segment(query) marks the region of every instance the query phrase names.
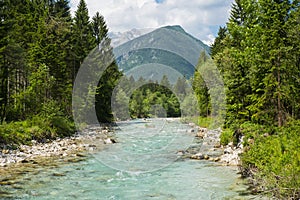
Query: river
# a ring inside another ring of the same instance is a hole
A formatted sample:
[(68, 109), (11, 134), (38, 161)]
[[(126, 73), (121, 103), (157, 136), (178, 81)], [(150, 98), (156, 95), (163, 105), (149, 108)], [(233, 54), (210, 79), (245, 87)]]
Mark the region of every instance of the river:
[(201, 145), (198, 140), (195, 142), (193, 135), (186, 132), (189, 128), (186, 124), (181, 124), (178, 120), (154, 119), (152, 120), (136, 120), (129, 122), (119, 124), (119, 129), (114, 133), (118, 143), (109, 145), (104, 149), (96, 153), (91, 154), (77, 162), (62, 162), (51, 165), (43, 166), (38, 166), (24, 172), (16, 178), (12, 184), (6, 184), (1, 186), (0, 192), (0, 199), (81, 199), (141, 200), (166, 200), (170, 199), (187, 200), (195, 199), (199, 200), (214, 199), (248, 199), (259, 198), (250, 195), (246, 195), (247, 191), (243, 181), (239, 177), (237, 168), (233, 167), (221, 166), (214, 162), (184, 159), (179, 155), (175, 154), (178, 150), (187, 148), (191, 145)]

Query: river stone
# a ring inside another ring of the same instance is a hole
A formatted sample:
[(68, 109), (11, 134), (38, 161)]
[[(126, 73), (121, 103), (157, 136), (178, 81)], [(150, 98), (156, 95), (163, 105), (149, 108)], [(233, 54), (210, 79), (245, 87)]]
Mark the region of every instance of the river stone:
[(232, 154), (233, 152), (232, 148), (230, 147), (226, 147), (228, 148), (224, 149), (224, 154)]
[(191, 157), (189, 158), (194, 159), (201, 160), (205, 158), (201, 153), (196, 153), (198, 154), (191, 155)]
[(209, 157), (206, 153), (204, 156), (205, 161), (206, 160), (210, 159), (209, 158)]
[(205, 133), (200, 131), (198, 133), (197, 131), (196, 137), (203, 138), (205, 137)]

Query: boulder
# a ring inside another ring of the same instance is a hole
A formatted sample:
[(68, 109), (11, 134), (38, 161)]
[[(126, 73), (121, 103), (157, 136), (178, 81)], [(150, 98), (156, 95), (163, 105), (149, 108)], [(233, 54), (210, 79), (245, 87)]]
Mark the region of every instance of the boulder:
[(203, 138), (205, 137), (205, 133), (204, 132), (200, 132), (200, 130), (196, 135), (196, 137)]
[(215, 157), (217, 158), (214, 158), (215, 163), (216, 162), (220, 161), (221, 158), (219, 157)]
[(104, 144), (112, 144), (117, 142), (115, 140), (111, 138), (108, 138), (104, 140)]
[(224, 154), (232, 154), (233, 152), (232, 148), (230, 147), (226, 147), (228, 148), (224, 149)]
[(191, 155), (190, 158), (192, 159), (201, 160), (205, 158), (201, 153), (196, 153), (198, 154)]
[(2, 154), (8, 154), (9, 152), (9, 150), (7, 149), (3, 149), (2, 152)]
[(206, 160), (210, 159), (209, 158), (209, 157), (206, 153), (204, 156), (205, 161)]

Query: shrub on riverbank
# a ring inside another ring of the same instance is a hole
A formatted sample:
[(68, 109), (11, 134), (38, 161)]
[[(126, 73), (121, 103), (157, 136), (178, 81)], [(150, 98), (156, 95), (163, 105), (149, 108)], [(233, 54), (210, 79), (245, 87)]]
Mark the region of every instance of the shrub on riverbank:
[(246, 149), (241, 158), (242, 160), (242, 170), (244, 175), (251, 176), (254, 178), (253, 182), (255, 186), (252, 191), (267, 193), (272, 195), (280, 199), (296, 199), (300, 198), (300, 139), (299, 135), (300, 129), (300, 121), (294, 121), (281, 128), (270, 128), (270, 127), (247, 123), (241, 126), (242, 131), (245, 136)]
[(62, 137), (69, 136), (74, 133), (75, 129), (74, 125), (72, 121), (62, 116), (54, 116), (46, 118), (41, 116), (35, 116), (35, 117), (23, 121), (7, 123), (0, 125), (0, 144), (13, 145), (13, 146), (23, 144), (30, 144), (32, 140), (36, 140), (42, 142), (48, 139), (54, 139), (58, 137)]
[(183, 117), (181, 118), (181, 122), (186, 123), (192, 122), (192, 123), (196, 124), (201, 127), (205, 128), (209, 128), (213, 123), (214, 122), (214, 118), (210, 117), (200, 117), (197, 116), (193, 117)]
[(231, 142), (233, 141), (233, 135), (234, 131), (230, 129), (226, 129), (224, 130), (223, 130), (220, 136), (220, 144), (222, 145), (226, 145)]

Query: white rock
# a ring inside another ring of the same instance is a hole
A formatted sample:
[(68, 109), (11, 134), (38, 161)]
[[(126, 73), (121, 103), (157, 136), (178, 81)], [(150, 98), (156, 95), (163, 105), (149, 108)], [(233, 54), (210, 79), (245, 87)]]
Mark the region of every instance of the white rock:
[(108, 139), (104, 140), (104, 143), (107, 144), (112, 144), (113, 143), (111, 139), (110, 138), (106, 138)]

